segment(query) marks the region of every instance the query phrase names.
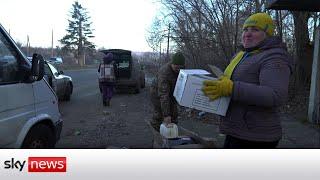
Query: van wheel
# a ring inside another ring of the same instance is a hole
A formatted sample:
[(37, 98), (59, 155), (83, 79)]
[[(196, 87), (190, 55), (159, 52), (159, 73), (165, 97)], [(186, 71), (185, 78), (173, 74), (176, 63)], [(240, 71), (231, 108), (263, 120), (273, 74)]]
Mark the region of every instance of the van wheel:
[(31, 149), (39, 149), (54, 148), (55, 144), (55, 142), (54, 135), (52, 131), (48, 126), (43, 124), (39, 124), (31, 128), (28, 133), (22, 145), (22, 148)]

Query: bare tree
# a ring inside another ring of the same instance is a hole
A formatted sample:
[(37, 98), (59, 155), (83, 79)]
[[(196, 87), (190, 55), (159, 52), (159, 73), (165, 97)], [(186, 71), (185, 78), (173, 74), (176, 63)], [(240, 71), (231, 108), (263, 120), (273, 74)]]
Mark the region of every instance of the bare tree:
[(313, 32), (311, 36), (312, 41), (314, 41), (315, 37), (315, 34), (316, 30), (315, 32), (316, 27), (320, 24), (319, 21), (320, 23), (320, 13), (318, 12), (312, 12), (314, 13), (310, 13), (311, 20), (310, 21), (309, 32)]
[(247, 13), (243, 13), (243, 9), (245, 9), (243, 1), (235, 0), (162, 0), (160, 1), (166, 9), (168, 20), (169, 18), (172, 25), (173, 34), (172, 39), (175, 43), (177, 48), (184, 51), (187, 56), (191, 66), (202, 67), (209, 63), (224, 67), (228, 64), (228, 61), (238, 49), (239, 43), (239, 29), (243, 16), (247, 16)]
[[(308, 21), (310, 15), (307, 13), (292, 13), (288, 11), (271, 11), (266, 9), (266, 0), (256, 0), (252, 1), (244, 0), (159, 0), (164, 8), (164, 16), (166, 22), (171, 24), (172, 28), (172, 34), (169, 39), (174, 42), (175, 48), (182, 50), (187, 57), (188, 63), (190, 67), (205, 68), (207, 64), (213, 64), (217, 65), (223, 69), (229, 62), (232, 57), (240, 48), (242, 25), (246, 18), (250, 15), (257, 12), (268, 12), (275, 20), (278, 35), (288, 44), (288, 48), (290, 52), (295, 52), (296, 56), (296, 70), (295, 74), (297, 87), (308, 81), (310, 63), (308, 55), (312, 49), (309, 42)], [(162, 41), (159, 31), (153, 31), (149, 37), (155, 45), (156, 49), (160, 49), (158, 44)], [(315, 27), (319, 21), (319, 14), (315, 13), (312, 17), (313, 23), (311, 27)], [(157, 30), (164, 29), (155, 26)]]
[(163, 24), (160, 19), (156, 17), (153, 21), (151, 26), (148, 32), (148, 36), (147, 39), (148, 45), (155, 51), (159, 50), (160, 48), (160, 43), (162, 42), (163, 38), (162, 33), (161, 35), (161, 30), (162, 30), (164, 25)]

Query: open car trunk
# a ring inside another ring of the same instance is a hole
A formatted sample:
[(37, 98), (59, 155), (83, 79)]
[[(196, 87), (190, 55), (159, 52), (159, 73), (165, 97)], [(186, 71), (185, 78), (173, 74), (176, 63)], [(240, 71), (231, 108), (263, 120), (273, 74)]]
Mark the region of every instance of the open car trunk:
[(131, 77), (132, 61), (131, 51), (119, 49), (109, 49), (107, 50), (102, 50), (100, 51), (106, 55), (106, 54), (111, 53), (113, 54), (113, 58), (115, 62), (115, 75), (117, 79), (121, 79), (124, 78), (128, 79)]

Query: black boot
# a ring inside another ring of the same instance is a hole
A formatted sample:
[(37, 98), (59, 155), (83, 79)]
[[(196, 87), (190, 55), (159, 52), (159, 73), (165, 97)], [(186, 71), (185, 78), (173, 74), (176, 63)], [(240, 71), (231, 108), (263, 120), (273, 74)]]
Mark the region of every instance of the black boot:
[(103, 100), (103, 106), (107, 106), (107, 104), (105, 100)]

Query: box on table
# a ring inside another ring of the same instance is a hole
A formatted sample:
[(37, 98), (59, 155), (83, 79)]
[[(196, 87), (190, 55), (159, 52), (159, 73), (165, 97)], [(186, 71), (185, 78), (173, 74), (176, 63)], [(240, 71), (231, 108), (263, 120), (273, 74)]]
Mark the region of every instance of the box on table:
[(222, 97), (212, 101), (206, 96), (204, 94), (201, 89), (202, 89), (204, 80), (213, 80), (217, 78), (209, 77), (210, 73), (204, 70), (200, 69), (183, 69), (180, 70), (174, 91), (174, 96), (178, 103), (183, 106), (196, 109), (202, 111), (216, 114), (220, 115), (225, 116), (230, 102), (230, 97)]

